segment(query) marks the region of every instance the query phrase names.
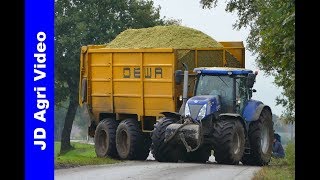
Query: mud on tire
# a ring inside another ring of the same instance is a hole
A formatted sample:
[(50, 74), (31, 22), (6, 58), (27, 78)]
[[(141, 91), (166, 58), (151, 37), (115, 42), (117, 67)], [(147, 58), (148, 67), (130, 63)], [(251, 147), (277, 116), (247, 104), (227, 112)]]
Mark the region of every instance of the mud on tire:
[(129, 118), (127, 119), (122, 121), (119, 125), (116, 131), (116, 148), (119, 155), (120, 159), (133, 160), (144, 160), (148, 157), (149, 153), (149, 150), (151, 142), (150, 137), (142, 132), (138, 122), (136, 119)]
[(95, 150), (97, 157), (104, 157), (108, 156), (114, 158), (118, 158), (118, 154), (116, 148), (115, 135), (116, 137), (116, 129), (118, 124), (116, 120), (109, 118), (107, 118), (100, 121), (96, 129), (94, 139), (95, 145), (94, 143)]
[(250, 123), (249, 128), (248, 136), (250, 145), (250, 154), (244, 154), (244, 155), (241, 161), (244, 165), (254, 165), (261, 166), (266, 165), (270, 162), (272, 150), (273, 138), (273, 128), (272, 115), (270, 111), (268, 109), (264, 108), (262, 111), (258, 120)]
[(165, 138), (165, 133), (166, 127), (175, 122), (172, 118), (165, 117), (161, 119), (154, 125), (154, 129), (152, 132), (152, 137), (151, 135), (152, 142), (151, 147), (151, 151), (155, 159), (160, 162), (177, 162), (179, 159), (179, 149), (178, 149), (171, 145), (164, 142)]
[(214, 144), (213, 142), (215, 160), (220, 164), (238, 164), (242, 157), (244, 150), (245, 138), (244, 129), (241, 123), (237, 120), (229, 119), (224, 119), (226, 120), (221, 120), (217, 121), (214, 125), (214, 134), (213, 132), (214, 140)]

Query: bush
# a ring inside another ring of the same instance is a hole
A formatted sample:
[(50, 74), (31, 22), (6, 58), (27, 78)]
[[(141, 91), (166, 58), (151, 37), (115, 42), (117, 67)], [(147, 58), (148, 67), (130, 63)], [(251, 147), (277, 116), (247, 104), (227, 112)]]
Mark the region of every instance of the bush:
[(288, 165), (289, 169), (293, 176), (295, 173), (295, 144), (291, 141), (289, 141), (287, 145), (285, 150), (286, 154), (286, 157), (285, 158)]
[(295, 145), (294, 141), (289, 141), (285, 149), (285, 158), (271, 158), (271, 162), (270, 162), (269, 166), (264, 166), (260, 171), (256, 173), (253, 179), (253, 180), (266, 179), (284, 179), (288, 180), (295, 179)]

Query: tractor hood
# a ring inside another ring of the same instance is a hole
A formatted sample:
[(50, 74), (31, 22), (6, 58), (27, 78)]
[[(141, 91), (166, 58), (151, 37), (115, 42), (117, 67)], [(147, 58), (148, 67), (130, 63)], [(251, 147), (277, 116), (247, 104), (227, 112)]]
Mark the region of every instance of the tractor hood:
[(220, 101), (219, 96), (215, 95), (202, 95), (200, 96), (195, 96), (189, 99), (187, 102), (185, 109), (185, 116), (190, 116), (193, 120), (200, 121), (207, 116), (215, 112), (219, 111), (221, 107), (220, 105)]

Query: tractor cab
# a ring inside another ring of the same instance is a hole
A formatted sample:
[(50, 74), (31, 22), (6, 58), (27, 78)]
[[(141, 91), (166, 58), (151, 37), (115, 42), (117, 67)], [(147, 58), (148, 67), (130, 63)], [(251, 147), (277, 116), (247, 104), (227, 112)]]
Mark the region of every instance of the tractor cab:
[(204, 117), (209, 114), (216, 113), (220, 114), (223, 113), (236, 113), (241, 114), (246, 102), (252, 97), (252, 92), (254, 91), (252, 88), (255, 81), (256, 73), (254, 75), (251, 70), (240, 68), (211, 67), (210, 68), (203, 67), (199, 68), (195, 68), (194, 70), (197, 74), (197, 81), (195, 87), (194, 93), (194, 97), (190, 98), (187, 102), (185, 109), (185, 115), (191, 116), (193, 119), (200, 120)]

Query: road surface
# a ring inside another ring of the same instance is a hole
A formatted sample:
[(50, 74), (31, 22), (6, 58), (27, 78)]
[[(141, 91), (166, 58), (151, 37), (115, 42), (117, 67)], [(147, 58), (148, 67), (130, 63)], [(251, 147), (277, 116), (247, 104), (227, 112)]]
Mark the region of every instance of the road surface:
[(128, 161), (120, 163), (105, 165), (86, 166), (74, 168), (55, 170), (55, 180), (154, 180), (207, 180), (211, 180), (215, 179), (220, 180), (250, 180), (260, 168), (260, 167), (237, 165), (224, 165), (216, 164), (212, 155), (206, 164), (188, 163), (180, 162), (182, 163), (162, 163), (155, 161), (150, 154), (146, 161)]

